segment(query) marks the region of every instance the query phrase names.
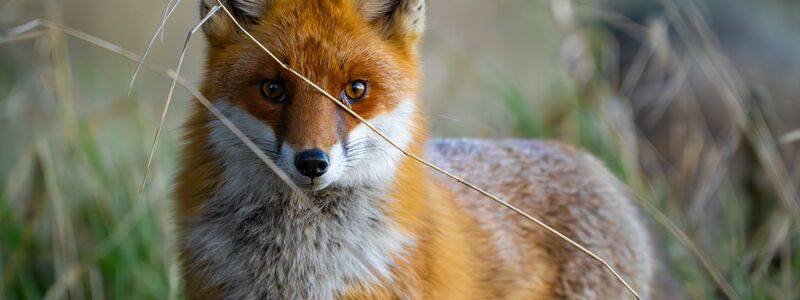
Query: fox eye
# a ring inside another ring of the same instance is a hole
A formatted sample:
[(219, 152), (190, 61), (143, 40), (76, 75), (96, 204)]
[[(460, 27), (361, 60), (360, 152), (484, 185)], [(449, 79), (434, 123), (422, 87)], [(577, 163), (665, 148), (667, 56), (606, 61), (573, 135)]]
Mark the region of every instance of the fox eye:
[(270, 80), (266, 80), (261, 82), (259, 87), (261, 95), (264, 99), (277, 103), (284, 103), (286, 100), (286, 92), (284, 88), (280, 82)]
[(359, 100), (365, 96), (367, 91), (367, 82), (363, 80), (356, 80), (349, 83), (345, 88), (343, 92), (344, 95), (348, 100), (353, 101)]

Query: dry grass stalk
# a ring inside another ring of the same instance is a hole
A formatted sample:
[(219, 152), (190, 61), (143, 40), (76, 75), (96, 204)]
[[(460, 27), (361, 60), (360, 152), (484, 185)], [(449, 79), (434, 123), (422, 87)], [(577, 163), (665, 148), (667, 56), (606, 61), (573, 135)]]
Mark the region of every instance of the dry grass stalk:
[[(34, 234), (41, 225), (42, 217), (46, 208), (44, 204), (44, 183), (39, 180), (33, 182), (33, 189), (38, 192), (29, 196), (26, 200), (31, 210), (28, 216), (30, 221), (21, 234), (20, 245), (28, 245), (34, 238)], [(29, 172), (41, 172), (41, 157), (30, 143), (24, 155), (19, 161), (18, 165), (13, 168), (11, 172), (15, 174), (21, 174), (21, 177), (27, 177)], [(3, 264), (3, 275), (0, 281), (0, 295), (4, 295), (5, 288), (7, 287), (18, 270), (19, 264), (27, 254), (21, 247), (9, 255), (7, 260)], [(21, 182), (8, 181), (5, 189), (7, 199), (11, 199), (21, 188), (22, 183)]]
[[(180, 79), (180, 72), (191, 38), (202, 26), (206, 22), (224, 6), (214, 6), (207, 14), (188, 34), (181, 52), (178, 64), (175, 70), (175, 76), (171, 76), (173, 79), (161, 118), (161, 122), (156, 135), (156, 141), (160, 131), (164, 124), (167, 110), (171, 101), (179, 77)], [(270, 169), (278, 175), (281, 180), (289, 186), (296, 195), (303, 195), (302, 199), (307, 199), (291, 178), (280, 169), (274, 161), (265, 155), (261, 149), (248, 139), (241, 139)], [(235, 125), (226, 118), (219, 119), (224, 123), (230, 123), (225, 125), (237, 135), (240, 139), (246, 136)], [(218, 117), (223, 115), (204, 98), (205, 102), (202, 103)], [(150, 156), (152, 158), (155, 146), (155, 139)], [(177, 0), (176, 5), (181, 1)], [(148, 161), (148, 169), (150, 165)]]
[[(697, 5), (691, 1), (661, 1), (669, 17), (675, 24), (677, 38), (687, 45), (687, 62), (694, 64), (711, 83), (707, 86), (721, 97), (725, 116), (732, 116), (733, 124), (725, 133), (720, 142), (715, 142), (708, 136), (691, 135), (696, 139), (687, 143), (686, 149), (694, 148), (687, 152), (683, 161), (693, 171), (702, 171), (700, 188), (691, 199), (691, 215), (698, 219), (706, 212), (706, 205), (720, 193), (731, 190), (731, 173), (735, 167), (730, 162), (736, 160), (735, 155), (752, 148), (755, 162), (765, 170), (764, 182), (776, 193), (777, 203), (781, 211), (769, 216), (770, 233), (765, 246), (752, 251), (751, 256), (758, 256), (758, 262), (749, 277), (753, 284), (766, 274), (768, 268), (781, 268), (785, 295), (791, 295), (796, 283), (792, 280), (791, 253), (792, 246), (790, 233), (797, 228), (793, 224), (798, 216), (798, 191), (791, 170), (791, 158), (782, 157), (778, 146), (785, 141), (775, 141), (778, 136), (768, 128), (766, 120), (771, 121), (770, 126), (780, 121), (780, 117), (767, 109), (761, 110), (749, 103), (751, 83), (743, 80), (728, 59)], [(677, 240), (689, 248), (700, 261), (724, 295), (732, 299), (739, 299), (737, 293), (724, 277), (708, 256), (704, 255), (690, 238), (672, 226), (667, 226)], [(734, 203), (742, 200), (728, 199), (719, 205), (736, 209)], [(694, 132), (711, 135), (712, 130), (707, 127), (693, 128)], [(685, 71), (679, 70), (676, 81), (685, 81)], [(774, 263), (773, 256), (782, 256), (780, 266)], [(679, 59), (681, 68), (685, 70), (683, 59)], [(665, 107), (659, 105), (659, 116)], [(743, 298), (747, 293), (747, 289), (743, 289)], [(745, 255), (745, 261), (749, 260), (750, 255)], [(708, 125), (708, 119), (700, 125)], [(693, 108), (698, 111), (702, 110), (698, 106)], [(633, 72), (637, 71), (634, 65)]]
[[(170, 87), (168, 95), (161, 114), (159, 126), (158, 126), (150, 149), (145, 171), (139, 193), (137, 202), (140, 200), (144, 192), (154, 155), (158, 140), (162, 131), (171, 102), (176, 87), (177, 81), (173, 80)], [(212, 16), (220, 9), (216, 7), (210, 11), (208, 15), (199, 22), (188, 34), (186, 39), (177, 65), (175, 70), (176, 78), (179, 76), (187, 50), (190, 39), (193, 34)], [(159, 28), (155, 33), (147, 49), (143, 55), (141, 60), (138, 64), (131, 81), (130, 86), (129, 94), (132, 89), (136, 76), (141, 67), (152, 44), (156, 37), (163, 27), (166, 20), (169, 14), (166, 14), (164, 20)]]
[(236, 19), (220, 0), (217, 0), (218, 4), (239, 29), (244, 33), (277, 63), (284, 69), (296, 76), (307, 83), (349, 114), (357, 119), (391, 145), (408, 157), (431, 168), (440, 173), (445, 175), (491, 199), (540, 226), (583, 252), (599, 262), (614, 275), (619, 282), (623, 284), (628, 291), (637, 299), (641, 299), (634, 289), (603, 259), (586, 248), (545, 223), (497, 197), (449, 172), (405, 150), (362, 117), (349, 108), (346, 104), (338, 100), (327, 92), (301, 74), (291, 68), (282, 62), (267, 48), (250, 34)]
[[(71, 215), (67, 213), (68, 203), (64, 201), (57, 179), (58, 175), (50, 141), (42, 139), (36, 142), (36, 148), (42, 162), (45, 186), (48, 192), (55, 218), (52, 230), (57, 234), (53, 236), (52, 248), (54, 261), (54, 271), (58, 274), (66, 271), (68, 267), (78, 261), (77, 241)], [(47, 43), (51, 61), (52, 71), (53, 88), (57, 107), (57, 116), (61, 121), (62, 125), (60, 135), (67, 137), (74, 137), (78, 131), (79, 124), (75, 108), (72, 89), (73, 83), (71, 64), (69, 60), (69, 49), (64, 35), (58, 32), (48, 35)], [(45, 15), (55, 20), (60, 20), (60, 1), (49, 0), (45, 8)], [(84, 297), (82, 289), (71, 288), (67, 290), (71, 298), (79, 299)]]
[[(675, 77), (670, 80), (666, 91), (656, 98), (655, 107), (644, 121), (652, 126), (662, 117), (671, 103), (686, 83), (691, 58), (682, 58), (677, 55), (665, 33), (670, 23), (677, 22), (677, 13), (670, 14), (666, 20), (658, 22), (651, 22), (645, 28), (622, 15), (603, 11), (598, 11), (587, 5), (584, 14), (594, 15), (613, 24), (613, 28), (625, 30), (624, 33), (642, 41), (642, 46), (635, 56), (617, 93), (623, 98), (613, 104), (627, 107), (627, 103), (633, 101), (632, 93), (639, 85), (654, 52), (667, 55), (669, 61), (678, 62), (677, 67), (674, 71)], [(709, 256), (698, 246), (696, 242), (665, 214), (648, 201), (640, 201), (645, 211), (697, 259), (703, 268), (726, 297), (732, 299), (740, 299), (735, 291)], [(615, 134), (620, 140), (617, 145), (623, 152), (622, 158), (632, 157), (625, 163), (626, 173), (635, 174), (634, 178), (647, 178), (641, 172), (640, 157), (636, 152), (640, 149), (660, 156), (659, 151), (646, 139), (636, 140), (640, 133), (634, 124), (617, 124), (623, 119), (633, 121), (633, 115), (625, 115), (624, 119), (614, 114), (607, 122), (613, 124)], [(703, 170), (712, 169), (707, 181), (693, 199), (694, 206), (701, 207), (712, 198), (718, 187), (725, 180), (728, 168), (724, 162), (732, 157), (739, 145), (740, 135), (734, 135), (721, 150), (716, 150), (713, 159), (706, 159)], [(686, 167), (697, 168), (703, 160), (699, 158), (702, 150), (695, 146), (685, 148), (687, 156), (694, 157), (695, 164), (689, 163)], [(657, 199), (656, 192), (647, 184), (636, 181), (632, 183), (639, 190), (653, 195), (637, 197), (637, 199)], [(660, 179), (655, 182), (667, 182), (667, 177), (658, 165), (650, 165), (648, 170), (657, 174), (649, 174)], [(665, 68), (663, 61), (658, 61), (651, 68)], [(695, 139), (703, 143), (702, 137), (694, 135)], [(630, 109), (622, 111), (631, 114)], [(693, 146), (699, 143), (688, 143)]]
[[(715, 86), (720, 90), (720, 94), (730, 107), (739, 130), (734, 133), (734, 138), (746, 135), (762, 164), (767, 167), (770, 182), (774, 185), (784, 206), (796, 218), (800, 217), (800, 208), (797, 189), (791, 181), (791, 177), (785, 166), (789, 165), (782, 158), (777, 150), (777, 143), (768, 129), (761, 110), (757, 107), (747, 107), (743, 100), (743, 88), (748, 86), (735, 69), (728, 64), (728, 60), (723, 53), (719, 42), (714, 36), (707, 22), (697, 6), (690, 1), (686, 1), (684, 6), (679, 7), (673, 3), (668, 6), (679, 19), (683, 29), (679, 31), (679, 36), (689, 41), (694, 37), (689, 33), (690, 27), (698, 34), (700, 43), (710, 58), (710, 61), (701, 61), (701, 69), (707, 73), (708, 78), (714, 78), (718, 79)], [(753, 111), (750, 115), (745, 111)]]
[(783, 144), (789, 144), (800, 141), (800, 129), (797, 129), (790, 132), (783, 134), (780, 139), (780, 143)]
[(163, 42), (163, 34), (166, 23), (169, 18), (175, 10), (182, 0), (178, 0), (172, 5), (173, 0), (170, 0), (167, 4), (162, 20), (159, 26), (154, 33), (145, 50), (142, 56), (142, 58), (137, 64), (137, 66), (133, 74), (129, 85), (128, 96), (130, 96), (134, 86), (137, 76), (140, 71), (142, 66), (146, 59), (155, 41), (160, 34)]
[[(130, 213), (124, 216), (120, 223), (108, 236), (96, 246), (92, 254), (81, 262), (74, 262), (60, 275), (55, 284), (48, 291), (45, 298), (58, 298), (66, 292), (69, 288), (77, 283), (78, 275), (85, 271), (89, 270), (86, 266), (108, 255), (119, 243), (125, 235), (135, 224), (146, 211), (142, 201), (138, 203)], [(223, 114), (186, 79), (180, 76), (177, 71), (153, 65), (142, 63), (144, 67), (182, 86), (229, 129), (269, 167), (277, 174), (283, 174), (284, 180), (294, 191), (293, 196), (303, 199), (307, 199), (294, 183), (286, 177), (273, 161), (269, 158)], [(46, 28), (42, 36), (58, 32), (89, 43), (122, 56), (136, 63), (142, 62), (142, 57), (136, 54), (107, 41), (78, 30), (43, 19), (36, 19), (19, 26), (15, 27), (8, 31), (10, 35), (4, 38), (8, 41), (14, 40), (19, 41), (17, 37), (24, 36), (31, 38), (28, 34), (39, 28)], [(200, 26), (199, 24), (193, 31)]]
[(45, 36), (49, 34), (49, 32), (42, 30), (36, 31), (30, 31), (23, 34), (19, 34), (17, 35), (0, 37), (0, 44), (15, 42), (19, 42), (27, 40), (39, 38)]

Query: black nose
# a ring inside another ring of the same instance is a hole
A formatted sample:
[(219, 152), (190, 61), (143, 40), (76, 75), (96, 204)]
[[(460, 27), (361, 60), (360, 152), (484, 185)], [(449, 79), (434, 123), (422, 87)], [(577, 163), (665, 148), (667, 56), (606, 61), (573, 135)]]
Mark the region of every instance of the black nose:
[(313, 179), (322, 175), (327, 171), (329, 164), (328, 156), (320, 149), (312, 149), (308, 150), (305, 150), (295, 155), (295, 165), (298, 171), (303, 175)]

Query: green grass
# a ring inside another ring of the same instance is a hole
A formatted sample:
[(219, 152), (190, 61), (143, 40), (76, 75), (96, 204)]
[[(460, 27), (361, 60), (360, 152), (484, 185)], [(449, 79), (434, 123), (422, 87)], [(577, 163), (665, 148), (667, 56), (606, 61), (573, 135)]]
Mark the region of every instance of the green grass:
[[(80, 114), (76, 124), (69, 124), (51, 100), (39, 99), (33, 103), (11, 100), (11, 95), (0, 103), (3, 112), (27, 111), (27, 114), (4, 114), (0, 133), (8, 143), (0, 160), (0, 259), (3, 273), (0, 299), (40, 299), (46, 295), (52, 296), (66, 294), (75, 299), (104, 297), (108, 299), (167, 299), (178, 291), (170, 288), (178, 279), (174, 271), (176, 264), (174, 234), (171, 228), (170, 180), (175, 158), (174, 142), (168, 138), (162, 140), (157, 151), (151, 180), (142, 198), (137, 200), (147, 153), (146, 140), (154, 132), (155, 116), (139, 108), (137, 99), (125, 99), (119, 113), (109, 110)], [(59, 290), (58, 281), (71, 282), (71, 288)], [(66, 275), (74, 269), (78, 277), (71, 281)], [(20, 70), (3, 68), (0, 73), (14, 73)], [(115, 230), (120, 238), (112, 240), (108, 237)], [(52, 89), (49, 84), (39, 88)]]

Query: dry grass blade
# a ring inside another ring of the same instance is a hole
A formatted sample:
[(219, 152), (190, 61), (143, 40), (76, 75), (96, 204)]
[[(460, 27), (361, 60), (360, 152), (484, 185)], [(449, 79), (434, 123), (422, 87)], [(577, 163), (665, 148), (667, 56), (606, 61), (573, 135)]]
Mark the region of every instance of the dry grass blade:
[[(175, 6), (172, 6), (174, 0), (169, 0), (166, 5), (164, 13), (161, 24), (167, 23), (166, 22), (170, 16), (172, 11), (174, 11), (174, 8), (177, 7), (178, 3), (175, 3)], [(163, 29), (161, 30), (160, 31), (160, 39), (163, 44), (163, 39), (164, 33)], [(172, 9), (169, 7), (173, 7)], [(180, 2), (180, 0), (177, 1)]]
[(0, 37), (0, 44), (2, 44), (14, 42), (18, 42), (26, 40), (34, 39), (50, 34), (46, 31), (31, 31), (24, 34), (23, 34), (5, 37)]
[(792, 177), (786, 167), (788, 165), (782, 158), (778, 150), (778, 146), (768, 128), (764, 117), (758, 107), (751, 108), (752, 129), (746, 133), (752, 144), (758, 158), (766, 168), (766, 174), (774, 188), (778, 193), (778, 197), (781, 201), (785, 209), (792, 214), (794, 218), (800, 217), (800, 207), (797, 206), (800, 199), (796, 185), (792, 181)]
[[(31, 211), (27, 217), (30, 221), (20, 235), (19, 242), (20, 245), (27, 245), (35, 238), (35, 233), (42, 224), (42, 217), (46, 208), (43, 191), (44, 189), (42, 180), (33, 181), (34, 190), (40, 191), (35, 194), (27, 197), (27, 201), (31, 204)], [(13, 280), (23, 259), (28, 253), (24, 251), (24, 247), (20, 247), (10, 253), (6, 253), (6, 259), (3, 263), (3, 269), (2, 278), (0, 281), (0, 293), (3, 293)], [(21, 178), (27, 177), (30, 172), (36, 172), (41, 175), (42, 169), (42, 161), (33, 145), (29, 145), (25, 156), (19, 159), (18, 165), (13, 167), (10, 173)], [(6, 195), (6, 199), (13, 199), (20, 188), (21, 182), (15, 183), (8, 181), (5, 188)]]
[(145, 50), (142, 56), (142, 60), (140, 60), (132, 76), (129, 86), (128, 92), (128, 96), (130, 96), (132, 92), (137, 76), (140, 71), (142, 66), (148, 55), (157, 37), (161, 35), (163, 41), (163, 34), (166, 22), (175, 10), (180, 3), (181, 0), (177, 0), (174, 5), (171, 6), (173, 0), (170, 0), (167, 4), (164, 15), (161, 22), (159, 26), (154, 33)]
[[(270, 159), (223, 114), (186, 79), (178, 75), (176, 71), (144, 63), (144, 67), (164, 77), (175, 81), (189, 92), (199, 102), (205, 107), (242, 141), (251, 151), (293, 189), (293, 195), (303, 199), (307, 199), (300, 189), (277, 166), (274, 162)], [(111, 251), (126, 231), (132, 227), (137, 219), (137, 211), (143, 211), (139, 205), (129, 214), (125, 216), (118, 227), (113, 230), (105, 240), (100, 242), (91, 256), (84, 259), (82, 263), (71, 267), (69, 272), (62, 273), (52, 291), (56, 295), (60, 294), (74, 282), (75, 272), (81, 272), (85, 270), (84, 266), (103, 257)], [(11, 38), (25, 34), (41, 26), (48, 29), (52, 32), (59, 32), (80, 40), (84, 41), (117, 54), (137, 63), (141, 61), (142, 57), (117, 45), (81, 31), (46, 20), (37, 19), (10, 30), (14, 34), (7, 37)]]
[(217, 0), (218, 3), (233, 22), (244, 33), (283, 68), (299, 78), (311, 86), (349, 114), (357, 119), (371, 130), (377, 134), (384, 140), (408, 157), (429, 167), (440, 173), (445, 175), (491, 199), (540, 226), (583, 252), (599, 262), (614, 275), (617, 280), (624, 285), (627, 290), (637, 299), (641, 299), (636, 291), (618, 274), (615, 269), (603, 259), (586, 248), (545, 223), (497, 197), (472, 184), (405, 150), (362, 117), (356, 113), (347, 106), (301, 74), (281, 62), (277, 57), (255, 38), (240, 24), (229, 10), (224, 5), (221, 0)]
[[(695, 30), (704, 49), (712, 60), (704, 64), (709, 66), (701, 69), (706, 72), (709, 78), (719, 78), (717, 86), (721, 89), (720, 94), (724, 95), (736, 117), (737, 123), (741, 131), (736, 133), (744, 132), (755, 142), (751, 142), (756, 150), (758, 157), (767, 168), (772, 184), (776, 185), (779, 196), (786, 208), (796, 217), (800, 216), (800, 208), (797, 203), (797, 190), (792, 183), (785, 167), (787, 165), (777, 152), (777, 146), (765, 123), (758, 107), (752, 108), (746, 108), (742, 99), (742, 87), (747, 87), (736, 70), (727, 64), (728, 60), (721, 48), (719, 41), (715, 38), (707, 22), (698, 7), (690, 1), (686, 1), (684, 5), (679, 7), (673, 3), (669, 3), (673, 13), (682, 19), (686, 26)], [(688, 28), (678, 32), (684, 39), (691, 40), (691, 35), (686, 32)], [(755, 113), (749, 115), (744, 112), (754, 109)]]
[(797, 130), (792, 131), (781, 136), (780, 140), (781, 144), (788, 144), (800, 141), (800, 129), (795, 129)]
[(73, 264), (61, 275), (54, 285), (49, 288), (42, 299), (47, 300), (54, 300), (68, 298), (65, 295), (68, 291), (70, 287), (74, 285), (78, 280), (81, 273), (85, 270), (79, 265)]
[[(693, 1), (681, 1), (677, 3), (670, 1), (660, 0), (661, 5), (665, 8), (668, 16), (674, 19), (676, 36), (688, 45), (699, 45), (699, 50), (694, 47), (688, 47), (689, 53), (696, 57), (707, 57), (707, 59), (697, 61), (699, 68), (707, 78), (715, 80), (712, 87), (720, 96), (723, 101), (724, 107), (738, 129), (733, 132), (729, 138), (729, 146), (737, 143), (743, 133), (754, 135), (749, 127), (755, 121), (745, 112), (750, 109), (744, 106), (742, 92), (748, 85), (743, 81), (736, 70), (728, 64), (728, 60), (700, 10)], [(736, 292), (720, 273), (711, 272), (712, 277), (726, 296), (732, 299), (738, 299)], [(779, 198), (785, 202), (784, 207), (794, 214), (798, 214), (796, 204), (789, 204), (786, 200), (785, 193), (780, 193), (785, 195)], [(767, 162), (767, 167), (771, 161), (769, 153), (761, 153), (759, 159)], [(755, 145), (756, 150), (763, 150), (759, 145)], [(712, 271), (710, 264), (707, 269)], [(707, 260), (701, 260), (705, 265)]]
[[(709, 275), (717, 286), (719, 286), (728, 299), (739, 299), (732, 286), (726, 280), (722, 273), (709, 257), (690, 236), (650, 201), (638, 201), (639, 205), (660, 225), (664, 228), (685, 248), (699, 261), (703, 268)], [(642, 143), (631, 143), (627, 148), (629, 149), (638, 147), (642, 147), (652, 152), (657, 152), (654, 146), (647, 142)], [(657, 193), (651, 189), (653, 188), (648, 186), (651, 194), (648, 196), (637, 194), (635, 199), (655, 199)], [(638, 157), (632, 155), (630, 157)]]
[[(47, 191), (48, 198), (50, 198), (51, 208), (55, 213), (51, 226), (53, 231), (59, 233), (53, 239), (53, 256), (56, 261), (55, 268), (55, 273), (67, 279), (64, 285), (60, 285), (62, 288), (58, 294), (65, 292), (77, 292), (71, 288), (76, 282), (80, 282), (80, 278), (70, 269), (77, 264), (79, 260), (76, 248), (74, 244), (75, 238), (73, 224), (69, 216), (66, 212), (66, 201), (61, 197), (62, 193), (57, 182), (57, 171), (50, 144), (46, 139), (42, 139), (36, 143), (36, 151), (41, 159), (44, 182), (44, 187)], [(57, 286), (53, 286), (46, 294), (45, 299), (61, 299), (63, 296), (48, 297)], [(72, 298), (76, 296), (71, 294)]]
[(721, 289), (728, 299), (740, 299), (731, 285), (726, 280), (722, 273), (714, 264), (709, 256), (702, 250), (698, 246), (682, 229), (651, 203), (644, 201), (639, 201), (647, 212), (655, 218), (657, 222), (667, 229), (673, 236), (697, 258), (715, 282)]
[[(225, 116), (214, 107), (209, 100), (202, 95), (187, 79), (179, 76), (172, 70), (144, 63), (144, 67), (171, 80), (173, 79), (214, 114), (227, 127), (252, 151), (257, 155), (259, 159), (273, 171), (297, 194), (303, 196), (302, 192), (286, 174), (268, 157)], [(117, 45), (81, 31), (42, 19), (37, 19), (16, 27), (9, 31), (11, 37), (25, 33), (34, 29), (39, 26), (54, 30), (95, 45), (120, 55), (134, 62), (138, 63), (142, 60), (141, 56), (136, 54)]]
[[(173, 79), (161, 116), (159, 125), (157, 128), (149, 153), (148, 159), (145, 170), (137, 201), (140, 200), (144, 192), (158, 140), (162, 131), (175, 89), (178, 79)], [(219, 10), (219, 7), (215, 7), (189, 32), (185, 41), (176, 69), (176, 78), (181, 75), (180, 73), (188, 47), (192, 35), (211, 17)], [(144, 59), (144, 55), (138, 65), (141, 66)], [(163, 28), (163, 24), (160, 28)]]
[[(52, 247), (54, 263), (53, 269), (56, 274), (63, 274), (67, 272), (67, 267), (79, 262), (77, 241), (75, 233), (73, 215), (69, 214), (70, 203), (66, 201), (58, 181), (58, 163), (56, 158), (53, 154), (54, 143), (46, 138), (36, 142), (36, 146), (42, 160), (43, 171), (45, 186), (52, 204), (52, 209), (54, 218), (53, 229), (54, 234)], [(49, 52), (51, 69), (48, 73), (52, 76), (52, 90), (57, 109), (56, 116), (59, 120), (60, 128), (59, 136), (74, 137), (78, 131), (79, 125), (78, 116), (75, 110), (73, 87), (73, 73), (69, 54), (70, 50), (65, 35), (58, 32), (54, 32), (47, 37), (47, 45)], [(59, 8), (61, 4), (57, 1), (48, 1), (45, 8), (45, 15), (60, 21)], [(67, 290), (69, 298), (79, 299), (84, 297), (83, 290), (70, 285)], [(82, 278), (76, 278), (76, 285), (82, 285)]]
[(19, 25), (8, 30), (6, 33), (9, 37), (13, 36), (17, 36), (31, 31), (37, 27), (41, 26), (42, 24), (42, 20), (38, 19), (37, 19), (30, 21), (21, 25)]

